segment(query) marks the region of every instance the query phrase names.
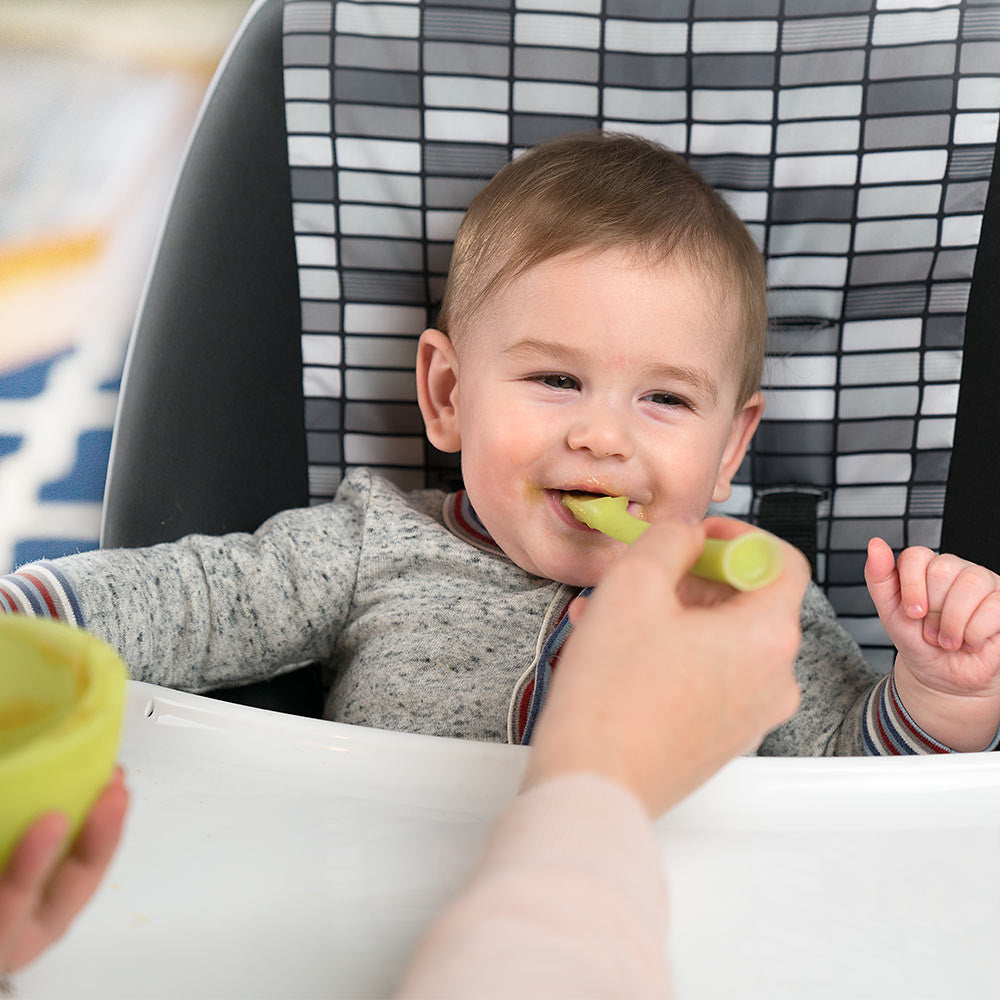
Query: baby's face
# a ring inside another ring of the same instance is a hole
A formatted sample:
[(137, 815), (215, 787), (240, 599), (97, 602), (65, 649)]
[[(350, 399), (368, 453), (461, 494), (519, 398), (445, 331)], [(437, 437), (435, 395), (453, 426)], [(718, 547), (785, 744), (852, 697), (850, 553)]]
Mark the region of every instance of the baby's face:
[(711, 500), (723, 500), (763, 408), (759, 397), (736, 410), (737, 379), (729, 350), (738, 334), (738, 316), (705, 281), (679, 261), (651, 268), (615, 251), (594, 255), (566, 255), (535, 266), (509, 285), (463, 334), (457, 351), (458, 383), (453, 395), (465, 486), (473, 507), (497, 544), (520, 566), (530, 573), (578, 586), (593, 585), (623, 545), (578, 524), (561, 502), (566, 490), (629, 496), (631, 512), (651, 522), (672, 514), (702, 518)]

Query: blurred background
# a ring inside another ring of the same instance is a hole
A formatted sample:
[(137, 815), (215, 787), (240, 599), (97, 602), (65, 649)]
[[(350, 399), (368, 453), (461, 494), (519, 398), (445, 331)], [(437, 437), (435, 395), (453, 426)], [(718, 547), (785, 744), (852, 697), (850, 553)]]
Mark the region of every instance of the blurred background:
[(0, 5), (0, 575), (23, 563), (96, 547), (111, 434), (128, 337), (162, 217), (191, 128), (215, 69), (252, 0), (1, 0)]

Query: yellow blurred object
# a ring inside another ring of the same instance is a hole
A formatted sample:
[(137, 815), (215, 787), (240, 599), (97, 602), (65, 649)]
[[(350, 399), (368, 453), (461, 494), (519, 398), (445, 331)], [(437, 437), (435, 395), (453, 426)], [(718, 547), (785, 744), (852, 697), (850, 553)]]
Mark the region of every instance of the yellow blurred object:
[(62, 0), (4, 0), (0, 7), (0, 47), (81, 54), (101, 62), (156, 70), (173, 69), (195, 76), (207, 84), (221, 55), (253, 0)]
[[(88, 338), (114, 342), (123, 355), (161, 220), (197, 110), (214, 69), (252, 1), (245, 0), (0, 0), (0, 292), (0, 372), (10, 372), (71, 349)], [(6, 423), (0, 433), (17, 437), (22, 428)]]
[(19, 245), (0, 246), (0, 285), (10, 281), (17, 281), (40, 273), (64, 270), (69, 267), (96, 262), (100, 257), (107, 240), (106, 234), (95, 232), (83, 232), (77, 234), (41, 239)]
[(69, 817), (72, 836), (78, 831), (91, 806), (111, 775), (120, 737), (127, 673), (121, 660), (107, 644), (83, 630), (59, 622), (0, 613), (0, 841), (0, 871), (4, 867), (12, 851), (30, 824), (45, 812), (58, 811)]

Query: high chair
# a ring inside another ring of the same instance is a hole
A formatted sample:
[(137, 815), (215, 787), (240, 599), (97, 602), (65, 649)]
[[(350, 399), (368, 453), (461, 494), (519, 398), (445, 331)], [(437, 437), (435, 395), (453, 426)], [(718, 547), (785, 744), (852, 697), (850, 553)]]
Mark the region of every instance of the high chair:
[[(988, 512), (999, 485), (988, 430), (997, 358), (1000, 180), (991, 182), (1000, 100), (1000, 22), (995, 4), (928, 0), (440, 0), (436, 3), (259, 0), (223, 62), (199, 121), (155, 258), (129, 352), (109, 476), (102, 544), (140, 546), (199, 532), (250, 530), (280, 508), (324, 501), (350, 465), (369, 464), (406, 486), (455, 485), (457, 465), (424, 444), (411, 376), (415, 342), (441, 292), (451, 239), (465, 204), (516, 149), (558, 133), (600, 126), (643, 131), (682, 151), (742, 214), (768, 254), (772, 293), (767, 417), (728, 509), (792, 538), (805, 549), (842, 620), (883, 667), (889, 655), (862, 582), (867, 536), (945, 547), (1000, 570), (1000, 540)], [(134, 807), (117, 865), (77, 929), (19, 979), (23, 997), (101, 996), (388, 996), (429, 921), (473, 869), (494, 820), (517, 791), (527, 750), (282, 716), (131, 681), (123, 743)], [(1000, 827), (1000, 772), (991, 754), (896, 758), (739, 758), (657, 822), (671, 905), (668, 949), (678, 997), (990, 996), (1000, 975), (997, 832)], [(225, 696), (310, 714), (319, 703), (312, 677)]]
[[(103, 546), (142, 546), (192, 533), (251, 530), (277, 510), (328, 500), (348, 467), (370, 465), (404, 487), (457, 485), (458, 463), (424, 441), (412, 374), (416, 340), (442, 292), (452, 239), (466, 204), (515, 151), (557, 134), (601, 127), (639, 132), (679, 150), (743, 217), (768, 257), (771, 325), (766, 373), (767, 412), (725, 512), (750, 519), (800, 545), (842, 620), (876, 664), (888, 669), (891, 653), (863, 583), (866, 544), (877, 533), (895, 548), (928, 544), (1000, 569), (1000, 532), (988, 514), (1000, 480), (988, 446), (993, 388), (1000, 364), (993, 326), (1000, 302), (1000, 188), (994, 163), (1000, 101), (1000, 20), (993, 2), (910, 4), (888, 0), (765, 0), (751, 5), (717, 0), (471, 0), (384, 3), (258, 0), (220, 67), (199, 119), (163, 230), (131, 342), (115, 431), (102, 532)], [(319, 705), (314, 676), (291, 692), (239, 695), (256, 703), (309, 713)]]

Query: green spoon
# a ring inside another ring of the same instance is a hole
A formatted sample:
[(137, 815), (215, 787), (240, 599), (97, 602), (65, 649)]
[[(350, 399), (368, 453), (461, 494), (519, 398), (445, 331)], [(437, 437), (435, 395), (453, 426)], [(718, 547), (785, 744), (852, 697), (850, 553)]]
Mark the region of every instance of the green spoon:
[[(775, 537), (762, 531), (753, 531), (729, 540), (707, 538), (701, 555), (691, 570), (694, 575), (727, 583), (738, 590), (752, 590), (768, 585), (780, 574), (782, 562), (781, 545)], [(563, 502), (577, 520), (602, 533), (626, 544), (631, 544), (651, 526), (627, 512), (628, 498), (569, 493), (564, 496)]]

